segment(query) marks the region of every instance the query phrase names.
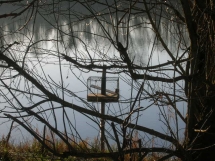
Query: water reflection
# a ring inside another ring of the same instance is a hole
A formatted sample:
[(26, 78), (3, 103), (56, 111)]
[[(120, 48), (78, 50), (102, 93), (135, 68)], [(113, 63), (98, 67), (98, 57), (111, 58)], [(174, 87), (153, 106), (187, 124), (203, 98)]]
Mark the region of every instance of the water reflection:
[[(102, 16), (100, 24), (95, 17), (86, 18), (80, 21), (76, 18), (63, 15), (42, 15), (47, 11), (41, 10), (41, 13), (33, 16), (31, 21), (25, 27), (26, 18), (16, 18), (9, 21), (1, 20), (1, 35), (4, 35), (1, 41), (1, 46), (5, 46), (16, 41), (21, 44), (13, 48), (11, 53), (18, 62), (23, 62), (25, 55), (24, 67), (30, 71), (34, 71), (34, 75), (42, 80), (48, 80), (53, 83), (61, 84), (60, 74), (62, 75), (64, 86), (82, 99), (86, 99), (86, 81), (89, 76), (100, 76), (101, 73), (86, 71), (88, 70), (81, 71), (67, 62), (62, 60), (62, 73), (60, 73), (59, 64), (59, 57), (61, 53), (68, 55), (74, 59), (84, 63), (88, 61), (90, 57), (97, 60), (96, 64), (101, 66), (106, 63), (111, 63), (107, 61), (110, 59), (116, 60), (120, 58), (118, 53), (110, 39), (116, 41), (116, 37), (113, 26), (112, 21), (109, 16)], [(166, 52), (164, 51), (162, 46), (157, 40), (147, 17), (141, 16), (133, 16), (130, 21), (129, 36), (127, 33), (126, 24), (122, 25), (119, 31), (119, 41), (125, 45), (127, 40), (129, 43), (128, 52), (132, 61), (137, 65), (146, 66), (150, 60), (150, 65), (155, 65), (171, 60)], [(98, 133), (98, 125), (79, 113), (72, 110), (67, 110), (76, 129), (84, 138), (89, 137), (95, 137)], [(180, 55), (184, 51), (178, 50), (177, 41), (173, 33), (178, 34), (176, 26), (171, 22), (162, 20), (159, 26), (159, 29), (164, 41), (167, 45), (172, 53)], [(154, 108), (150, 108), (141, 112), (139, 121), (141, 125), (151, 128), (155, 128), (162, 132), (164, 127), (155, 114), (159, 114), (159, 110), (155, 105)], [(120, 87), (121, 101), (129, 100), (132, 92), (133, 98), (138, 92), (130, 86), (133, 81), (123, 73), (119, 73), (123, 70), (119, 69), (116, 75), (120, 77)], [(107, 104), (106, 113), (113, 114), (118, 116), (129, 109), (130, 103), (120, 104)], [(78, 98), (73, 95), (65, 95), (65, 99), (72, 103), (82, 106), (84, 105)], [(58, 122), (58, 127), (62, 127), (63, 131), (62, 114), (62, 110), (56, 110)], [(62, 98), (61, 90), (55, 90), (55, 85), (43, 84)], [(153, 83), (149, 82), (157, 89), (153, 89), (159, 91), (163, 84), (158, 82)], [(20, 89), (25, 89), (25, 80), (20, 80)], [(26, 107), (29, 102), (24, 98), (18, 97)], [(138, 105), (146, 107), (151, 103), (143, 101)], [(91, 105), (99, 112), (100, 105), (95, 103)], [(50, 113), (47, 113), (49, 122), (55, 122)], [(50, 104), (46, 103), (42, 108), (38, 108), (38, 110), (49, 108)], [(32, 98), (33, 102), (37, 102), (39, 98)], [(40, 123), (35, 121), (35, 129)], [(180, 123), (180, 128), (184, 127), (184, 123)], [(183, 103), (178, 103), (177, 106), (183, 106)], [(134, 115), (131, 119), (135, 119), (138, 115)], [(139, 85), (135, 82), (136, 89)], [(186, 111), (181, 107), (180, 111)], [(186, 39), (181, 43), (186, 43)], [(45, 77), (49, 76), (52, 80)], [(157, 51), (153, 53), (151, 57), (152, 51)], [(156, 47), (152, 46), (156, 43)], [(16, 87), (15, 82), (13, 87)], [(100, 120), (94, 119), (98, 122)], [(114, 17), (111, 18), (115, 21)], [(171, 75), (172, 73), (166, 73)], [(106, 60), (102, 62), (101, 60)]]

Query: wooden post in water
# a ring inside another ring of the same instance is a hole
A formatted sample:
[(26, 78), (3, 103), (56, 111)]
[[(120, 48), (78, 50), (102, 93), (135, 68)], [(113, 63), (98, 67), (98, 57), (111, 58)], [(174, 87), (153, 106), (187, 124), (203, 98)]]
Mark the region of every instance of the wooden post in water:
[[(101, 147), (101, 151), (104, 151), (105, 149), (105, 141), (104, 137), (105, 131), (105, 120), (102, 118), (101, 117), (100, 124), (100, 135)], [(104, 64), (103, 68), (104, 66), (103, 70), (101, 84), (101, 93), (102, 95), (106, 95), (106, 67)], [(105, 114), (105, 101), (102, 101), (101, 104), (101, 114)]]

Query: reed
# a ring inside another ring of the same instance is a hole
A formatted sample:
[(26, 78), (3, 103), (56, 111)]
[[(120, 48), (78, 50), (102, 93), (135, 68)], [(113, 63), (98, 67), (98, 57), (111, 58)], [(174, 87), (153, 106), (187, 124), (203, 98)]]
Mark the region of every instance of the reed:
[[(34, 138), (30, 140), (28, 139), (17, 144), (13, 140), (9, 142), (6, 141), (5, 136), (2, 136), (0, 140), (0, 160), (3, 161), (33, 161), (31, 160), (44, 161), (84, 161), (85, 159), (81, 158), (74, 157), (72, 156), (65, 159), (66, 158), (60, 158), (55, 156), (45, 149), (43, 147), (39, 142), (35, 139)], [(100, 142), (98, 138), (91, 140), (87, 138), (87, 139), (79, 141), (72, 140), (71, 143), (77, 150), (77, 151), (82, 152), (88, 153), (93, 152), (93, 153), (98, 152), (99, 154), (100, 150)], [(66, 144), (62, 141), (54, 137), (49, 134), (46, 134), (45, 139), (45, 143), (50, 146), (52, 146), (48, 140), (54, 139), (55, 144), (55, 148), (58, 153), (63, 153), (63, 152), (68, 150), (68, 148)], [(124, 157), (124, 161), (138, 161), (139, 157), (138, 153), (134, 153), (132, 154), (126, 154)], [(155, 161), (162, 157), (155, 153), (151, 153), (146, 157), (141, 161)], [(107, 158), (95, 158), (97, 159), (92, 158), (91, 159), (87, 159), (85, 160), (90, 161), (111, 161), (111, 159)], [(136, 148), (139, 146), (138, 145), (135, 141), (131, 146), (131, 148)], [(117, 150), (115, 145), (111, 146), (116, 148), (114, 149), (113, 147), (113, 150)]]

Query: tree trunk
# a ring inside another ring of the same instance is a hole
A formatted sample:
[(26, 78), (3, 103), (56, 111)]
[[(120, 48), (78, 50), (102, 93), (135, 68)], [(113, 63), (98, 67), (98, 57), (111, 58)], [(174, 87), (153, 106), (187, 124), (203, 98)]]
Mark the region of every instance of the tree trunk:
[(190, 160), (200, 161), (204, 160), (211, 161), (215, 160), (215, 99), (215, 61), (214, 56), (215, 58), (214, 25), (215, 25), (213, 13), (214, 4), (208, 0), (199, 2), (198, 0), (194, 2), (192, 0), (192, 5), (189, 6), (192, 13), (191, 19), (185, 14), (186, 20), (191, 22), (190, 26), (188, 26), (188, 30), (191, 38), (191, 48), (190, 55), (191, 61), (190, 70), (190, 74), (193, 75), (193, 79), (189, 82), (188, 105), (188, 115), (187, 126), (186, 141), (187, 149), (190, 155)]

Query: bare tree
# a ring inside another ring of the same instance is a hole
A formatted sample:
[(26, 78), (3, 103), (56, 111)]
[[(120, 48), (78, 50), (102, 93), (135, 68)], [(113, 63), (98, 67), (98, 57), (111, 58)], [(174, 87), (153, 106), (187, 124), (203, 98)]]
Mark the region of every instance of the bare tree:
[[(181, 0), (169, 1), (158, 0), (148, 1), (144, 0), (140, 1), (136, 0), (130, 1), (123, 0), (103, 1), (96, 0), (86, 1), (41, 1), (33, 0), (28, 2), (22, 1), (4, 1), (0, 2), (1, 7), (7, 6), (11, 7), (11, 12), (1, 12), (1, 65), (1, 102), (3, 107), (1, 111), (1, 117), (10, 120), (19, 124), (33, 136), (49, 151), (55, 155), (64, 158), (71, 156), (91, 158), (109, 157), (115, 160), (124, 160), (125, 154), (130, 154), (130, 161), (133, 154), (137, 153), (140, 160), (155, 152), (160, 154), (159, 161), (175, 157), (185, 160), (214, 160), (214, 114), (213, 101), (214, 82), (213, 78), (214, 72), (214, 58), (213, 54), (214, 40), (214, 2), (209, 0), (202, 2), (198, 0), (192, 1)], [(108, 74), (119, 76), (130, 91), (126, 93), (121, 93), (119, 88), (120, 99), (117, 105), (106, 104), (107, 114), (101, 114), (95, 104), (87, 102), (83, 95), (77, 92), (77, 85), (72, 85), (69, 79), (76, 78), (85, 90), (90, 90), (90, 86), (81, 78), (83, 74), (90, 75), (95, 72), (101, 74), (105, 67)], [(105, 143), (109, 153), (93, 153), (89, 150), (85, 152), (77, 150), (74, 145), (78, 140), (82, 140), (81, 133), (76, 125), (76, 115), (91, 120), (94, 124), (94, 128), (99, 131), (100, 119), (105, 120)], [(142, 122), (144, 114), (156, 108), (158, 112), (156, 124), (166, 129), (154, 129)], [(55, 136), (66, 144), (68, 150), (60, 153), (56, 150)], [(37, 133), (34, 124), (41, 124), (44, 128), (42, 134)], [(111, 138), (117, 146), (117, 152), (111, 146)], [(47, 131), (51, 134), (53, 138), (44, 138)], [(187, 111), (183, 114), (183, 105)], [(135, 140), (135, 131), (139, 133)], [(155, 145), (152, 144), (155, 138), (157, 139)], [(59, 112), (62, 116), (59, 120)], [(115, 111), (109, 107), (114, 107)]]

